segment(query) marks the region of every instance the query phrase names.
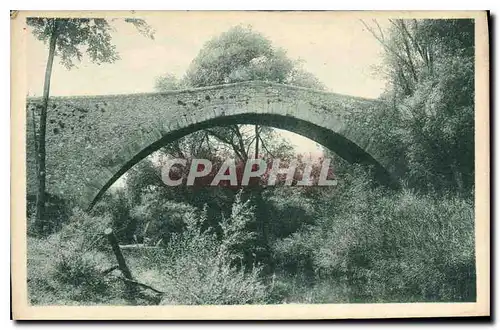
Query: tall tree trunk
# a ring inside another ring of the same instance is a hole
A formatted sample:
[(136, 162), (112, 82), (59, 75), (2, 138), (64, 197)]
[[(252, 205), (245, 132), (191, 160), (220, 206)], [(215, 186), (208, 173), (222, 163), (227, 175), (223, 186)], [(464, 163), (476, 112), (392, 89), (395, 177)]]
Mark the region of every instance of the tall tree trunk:
[(45, 75), (43, 95), (42, 103), (39, 126), (38, 143), (37, 157), (38, 169), (37, 173), (38, 185), (38, 189), (36, 205), (36, 226), (38, 233), (42, 233), (45, 225), (47, 221), (46, 216), (46, 128), (47, 114), (50, 90), (50, 84), (53, 62), (55, 54), (55, 50), (58, 33), (58, 23), (57, 19), (54, 19), (53, 28), (49, 44), (49, 51)]
[(259, 126), (257, 125), (255, 125), (255, 144), (256, 142), (255, 149), (255, 157), (253, 158), (257, 159), (259, 155), (259, 139), (260, 141), (259, 132)]

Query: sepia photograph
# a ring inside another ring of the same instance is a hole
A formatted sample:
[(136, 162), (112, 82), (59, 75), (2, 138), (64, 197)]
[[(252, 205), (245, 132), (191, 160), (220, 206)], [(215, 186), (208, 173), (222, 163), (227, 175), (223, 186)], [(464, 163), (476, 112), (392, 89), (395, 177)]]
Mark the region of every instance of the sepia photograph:
[(13, 318), (20, 319), (305, 319), (472, 316), (489, 316), (489, 209), (489, 53), (487, 12), (182, 11), (50, 12), (12, 11), (12, 130), (12, 275)]

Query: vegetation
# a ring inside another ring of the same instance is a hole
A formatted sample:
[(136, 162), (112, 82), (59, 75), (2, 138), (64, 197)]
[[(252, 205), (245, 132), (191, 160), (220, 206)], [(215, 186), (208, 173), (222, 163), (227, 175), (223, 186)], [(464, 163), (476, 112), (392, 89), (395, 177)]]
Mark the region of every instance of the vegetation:
[[(378, 108), (362, 114), (360, 119), (390, 162), (403, 188), (396, 191), (377, 186), (366, 168), (346, 162), (325, 150), (325, 155), (334, 158), (336, 187), (256, 186), (244, 188), (165, 186), (161, 180), (160, 166), (165, 156), (190, 158), (202, 156), (217, 161), (229, 156), (242, 161), (257, 156), (265, 158), (277, 155), (289, 159), (296, 156), (291, 147), (269, 128), (241, 126), (218, 128), (197, 133), (166, 146), (157, 154), (142, 161), (127, 173), (125, 187), (109, 192), (89, 214), (78, 211), (58, 211), (56, 216), (66, 223), (47, 238), (30, 237), (28, 248), (28, 285), (32, 304), (226, 304), (436, 302), (476, 301), (474, 218), (474, 25), (472, 20), (393, 20), (387, 32), (379, 28), (376, 22), (362, 22), (385, 49), (385, 63), (380, 72), (387, 76), (389, 83)], [(162, 90), (257, 79), (321, 88), (321, 84), (262, 35), (244, 27), (236, 27), (205, 44), (182, 79), (169, 75), (158, 78), (156, 87)], [(102, 234), (106, 227), (112, 227), (121, 244), (135, 247), (123, 250), (135, 280), (143, 284), (133, 296), (127, 295), (126, 284), (113, 266), (117, 263)]]
[[(44, 82), (42, 101), (39, 108), (40, 112), (40, 118), (38, 124), (34, 122), (36, 170), (37, 180), (36, 211), (36, 231), (41, 234), (52, 229), (53, 223), (47, 218), (46, 211), (47, 207), (46, 178), (46, 138), (47, 116), (53, 62), (56, 55), (60, 58), (61, 63), (69, 70), (75, 66), (74, 61), (81, 61), (83, 57), (82, 47), (93, 63), (112, 63), (119, 59), (116, 48), (111, 42), (111, 27), (105, 19), (93, 18), (55, 18), (29, 17), (26, 24), (31, 27), (33, 35), (49, 46)], [(126, 19), (125, 21), (134, 24), (141, 33), (153, 38), (153, 32), (142, 19)]]
[[(157, 77), (155, 88), (160, 91), (191, 87), (199, 87), (253, 80), (259, 80), (268, 81), (318, 89), (325, 89), (324, 85), (314, 76), (302, 68), (299, 61), (294, 61), (288, 58), (284, 49), (274, 47), (266, 37), (248, 27), (236, 26), (207, 42), (193, 60), (184, 77), (180, 80), (170, 73)], [(282, 141), (277, 139), (272, 128), (256, 126), (252, 129), (247, 125), (236, 125), (228, 127), (219, 127), (195, 133), (170, 145), (169, 150), (185, 156), (180, 150), (193, 151), (190, 156), (202, 155), (208, 150), (211, 154), (211, 149), (233, 153), (236, 158), (244, 162), (250, 158), (274, 155), (285, 148)], [(200, 146), (194, 150), (192, 146)], [(254, 148), (253, 154), (249, 151)], [(186, 144), (192, 147), (186, 148)]]

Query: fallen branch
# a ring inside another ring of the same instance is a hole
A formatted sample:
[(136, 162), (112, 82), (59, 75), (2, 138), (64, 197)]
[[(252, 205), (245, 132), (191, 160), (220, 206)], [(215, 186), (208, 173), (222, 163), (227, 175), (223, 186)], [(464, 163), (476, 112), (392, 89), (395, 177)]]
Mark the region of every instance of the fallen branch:
[(123, 250), (133, 250), (150, 249), (160, 249), (156, 246), (153, 246), (141, 244), (131, 244), (127, 245), (119, 245), (120, 249)]
[(113, 266), (103, 271), (102, 270), (102, 275), (106, 275), (110, 273), (114, 270), (119, 269), (119, 266), (115, 265), (116, 266)]
[(159, 294), (165, 294), (165, 292), (158, 290), (146, 284), (133, 280), (127, 278), (123, 276), (115, 276), (115, 277), (124, 281), (128, 283), (136, 285), (153, 291)]

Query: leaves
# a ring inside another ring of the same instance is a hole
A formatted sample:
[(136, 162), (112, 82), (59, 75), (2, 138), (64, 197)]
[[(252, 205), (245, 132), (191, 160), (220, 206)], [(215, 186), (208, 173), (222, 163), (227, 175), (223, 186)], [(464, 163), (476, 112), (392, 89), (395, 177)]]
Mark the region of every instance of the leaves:
[[(248, 27), (239, 25), (232, 28), (218, 36), (213, 38), (206, 43), (192, 62), (184, 77), (180, 80), (172, 74), (168, 73), (157, 78), (155, 84), (155, 90), (160, 92), (191, 87), (199, 87), (252, 80), (261, 80), (325, 90), (325, 86), (315, 77), (300, 66), (300, 61), (294, 61), (287, 57), (285, 50), (274, 47), (269, 39)], [(246, 125), (235, 125), (228, 127), (216, 127), (202, 132), (198, 132), (177, 141), (168, 146), (169, 152), (186, 155), (199, 155), (205, 153), (213, 153), (230, 155), (245, 162), (253, 152), (249, 149), (256, 144), (257, 139), (261, 147), (258, 153), (279, 156), (289, 155), (292, 150), (286, 141), (277, 137), (272, 129), (259, 127), (256, 135), (254, 127)]]
[(164, 92), (169, 91), (181, 89), (181, 83), (177, 77), (174, 74), (168, 73), (167, 74), (157, 77), (155, 81), (155, 87), (154, 87), (156, 91)]
[[(112, 28), (106, 19), (98, 18), (58, 18), (36, 17), (29, 17), (26, 22), (32, 29), (33, 36), (47, 44), (54, 29), (57, 31), (56, 54), (60, 59), (61, 64), (68, 69), (75, 67), (75, 62), (81, 62), (84, 54), (87, 54), (92, 62), (97, 64), (106, 63), (112, 63), (120, 59), (115, 45), (112, 44)], [(141, 34), (149, 38), (154, 39), (154, 31), (143, 19), (126, 18), (125, 21), (134, 25)]]
[(125, 22), (133, 24), (139, 32), (140, 34), (153, 40), (154, 40), (154, 38), (155, 30), (149, 25), (148, 25), (146, 21), (142, 19), (132, 18), (127, 18), (126, 17)]
[(301, 68), (298, 61), (291, 60), (284, 49), (274, 47), (269, 39), (248, 27), (239, 25), (208, 41), (191, 64), (184, 78), (187, 85), (197, 87), (252, 80), (259, 80), (293, 84), (298, 86), (322, 89), (325, 87), (314, 76)]
[(380, 150), (385, 150), (384, 154), (394, 160), (389, 163), (398, 164), (397, 170), (410, 185), (425, 191), (430, 190), (442, 191), (451, 190), (470, 193), (474, 179), (474, 27), (472, 20), (391, 20), (391, 26), (386, 32), (364, 23), (366, 28), (378, 39), (385, 49), (385, 71), (391, 83), (383, 98), (386, 102), (385, 107), (363, 115), (370, 123), (367, 128), (374, 127)]
[(54, 28), (57, 31), (56, 54), (60, 59), (61, 64), (70, 69), (74, 67), (76, 62), (81, 62), (84, 52), (88, 55), (91, 61), (98, 64), (103, 63), (112, 63), (119, 59), (116, 48), (111, 42), (111, 28), (105, 19), (91, 18), (27, 18), (27, 24), (33, 28), (33, 34), (40, 40), (47, 43)]

